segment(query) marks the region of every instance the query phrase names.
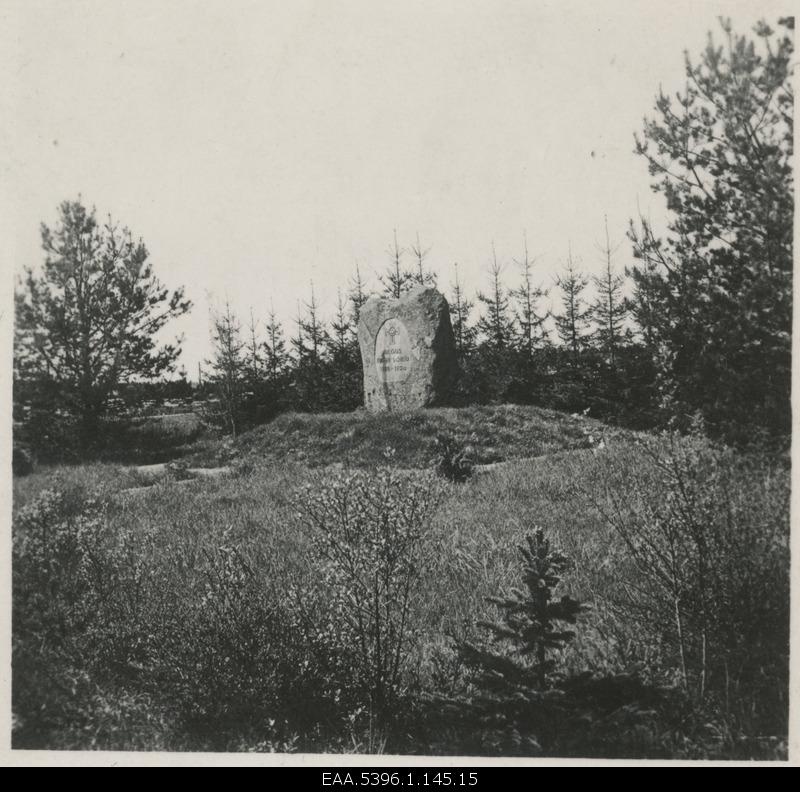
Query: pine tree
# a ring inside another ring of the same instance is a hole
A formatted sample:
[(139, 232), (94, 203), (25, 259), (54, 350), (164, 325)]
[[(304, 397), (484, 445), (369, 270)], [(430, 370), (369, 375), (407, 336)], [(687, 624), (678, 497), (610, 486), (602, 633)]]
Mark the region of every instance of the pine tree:
[(475, 304), (465, 297), (460, 283), (458, 271), (458, 263), (454, 264), (455, 280), (452, 287), (451, 319), (457, 355), (461, 362), (475, 351), (476, 341), (476, 329), (469, 324), (470, 314)]
[(513, 289), (510, 293), (517, 306), (516, 316), (520, 329), (520, 344), (529, 359), (533, 356), (534, 350), (546, 337), (544, 326), (548, 313), (539, 314), (538, 302), (546, 296), (547, 291), (540, 287), (534, 287), (532, 279), (532, 267), (534, 262), (529, 255), (526, 234), (524, 240), (524, 255), (522, 259), (514, 262), (522, 269), (522, 283), (517, 289)]
[(358, 264), (356, 263), (355, 277), (351, 278), (348, 299), (350, 303), (351, 319), (353, 327), (357, 329), (360, 318), (360, 312), (362, 307), (367, 300), (369, 295), (362, 281)]
[(307, 357), (315, 365), (319, 363), (325, 349), (327, 338), (327, 333), (319, 317), (314, 288), (312, 281), (310, 289), (310, 301), (305, 304), (305, 315), (302, 321), (302, 328), (307, 346)]
[(130, 381), (156, 380), (173, 370), (180, 353), (180, 343), (160, 344), (166, 323), (185, 314), (191, 307), (181, 288), (170, 293), (155, 276), (146, 245), (126, 228), (121, 228), (109, 217), (105, 224), (97, 221), (95, 210), (84, 207), (80, 200), (61, 203), (57, 227), (40, 226), (45, 260), (40, 270), (28, 269), (15, 292), (14, 363), (14, 398), (23, 397), (32, 407), (46, 415), (69, 413), (79, 420), (80, 440), (87, 449), (96, 440), (98, 423), (108, 409), (116, 387)]
[(400, 248), (398, 244), (396, 229), (394, 231), (394, 247), (389, 249), (388, 253), (392, 262), (390, 266), (379, 278), (384, 288), (385, 294), (396, 299), (411, 288), (415, 282), (415, 276), (413, 272), (403, 269), (401, 262), (405, 250)]
[(479, 331), (483, 336), (486, 344), (495, 351), (500, 352), (504, 351), (512, 346), (514, 336), (513, 331), (513, 323), (509, 317), (509, 299), (501, 281), (502, 266), (498, 263), (494, 243), (492, 243), (492, 261), (490, 265), (491, 293), (478, 293), (478, 299), (486, 307), (486, 312), (480, 319), (477, 326)]
[(258, 341), (257, 334), (257, 325), (252, 307), (250, 308), (250, 320), (248, 328), (247, 357), (247, 369), (249, 384), (253, 387), (262, 381), (262, 361), (261, 352), (262, 344)]
[(424, 262), (431, 248), (423, 249), (420, 242), (419, 233), (416, 234), (416, 245), (412, 245), (412, 252), (417, 260), (417, 271), (414, 275), (414, 279), (417, 284), (425, 286), (436, 286), (436, 280), (435, 274), (426, 268)]
[(576, 268), (570, 248), (566, 264), (563, 273), (557, 276), (556, 283), (561, 289), (563, 293), (562, 299), (563, 313), (555, 317), (556, 328), (561, 340), (570, 350), (574, 363), (584, 347), (591, 312), (583, 297), (583, 293), (589, 282), (588, 278)]
[(510, 693), (522, 686), (539, 692), (551, 688), (556, 664), (549, 654), (560, 649), (575, 636), (573, 631), (561, 628), (559, 624), (575, 624), (578, 616), (589, 609), (565, 594), (558, 600), (553, 599), (553, 592), (561, 582), (563, 573), (569, 569), (570, 561), (566, 556), (552, 549), (542, 529), (538, 527), (534, 534), (526, 536), (526, 545), (519, 548), (523, 561), (523, 576), (524, 590), (514, 589), (505, 597), (491, 597), (487, 600), (497, 606), (503, 614), (500, 622), (480, 622), (489, 632), (494, 642), (507, 646), (507, 651), (498, 651), (494, 648), (478, 647), (468, 641), (460, 646), (463, 655), (469, 664), (480, 671), (480, 681), (486, 687), (496, 692)]
[(761, 429), (779, 435), (791, 431), (791, 351), (794, 193), (793, 178), (793, 93), (792, 80), (794, 18), (778, 19), (779, 32), (762, 21), (754, 27), (755, 36), (734, 34), (730, 21), (722, 18), (722, 46), (709, 33), (708, 44), (697, 63), (685, 54), (686, 89), (672, 97), (660, 92), (656, 98), (653, 118), (646, 118), (642, 135), (636, 137), (636, 152), (646, 159), (654, 191), (663, 194), (670, 217), (663, 232), (657, 233), (646, 218), (631, 224), (630, 234), (639, 266), (632, 267), (638, 315), (647, 317), (647, 332), (652, 335), (667, 408), (673, 418), (685, 418), (699, 410), (711, 430), (745, 442)]
[(245, 344), (241, 338), (241, 327), (226, 301), (224, 313), (216, 312), (212, 314), (212, 335), (213, 357), (208, 362), (211, 372), (208, 378), (218, 397), (226, 425), (231, 434), (236, 437), (239, 427), (241, 415), (243, 389), (247, 366), (244, 356)]
[(268, 378), (274, 383), (280, 375), (284, 373), (289, 361), (289, 356), (287, 352), (283, 329), (276, 317), (272, 304), (266, 328), (266, 338), (264, 342), (265, 362)]
[(619, 349), (625, 344), (629, 337), (625, 327), (625, 321), (628, 312), (623, 292), (625, 279), (615, 271), (612, 264), (612, 255), (614, 251), (611, 246), (606, 216), (605, 223), (605, 246), (602, 250), (604, 258), (605, 268), (602, 276), (593, 278), (597, 293), (597, 297), (592, 307), (592, 317), (596, 325), (594, 339), (597, 346), (604, 353), (609, 364), (614, 368)]

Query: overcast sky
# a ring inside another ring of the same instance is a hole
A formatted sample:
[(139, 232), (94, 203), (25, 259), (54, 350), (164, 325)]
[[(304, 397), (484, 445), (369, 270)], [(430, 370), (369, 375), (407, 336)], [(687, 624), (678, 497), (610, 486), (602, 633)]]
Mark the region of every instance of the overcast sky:
[(313, 279), (324, 317), (329, 317), (357, 261), (371, 286), (385, 265), (394, 227), (403, 246), (410, 246), (418, 232), (446, 294), (456, 260), (468, 292), (485, 285), (492, 240), (512, 282), (525, 231), (540, 282), (550, 285), (570, 244), (586, 270), (597, 273), (605, 213), (613, 240), (624, 242), (615, 257), (619, 268), (630, 262), (630, 245), (623, 240), (629, 219), (639, 211), (663, 218), (662, 200), (650, 192), (646, 163), (633, 153), (633, 135), (651, 109), (660, 83), (670, 92), (683, 86), (683, 50), (698, 54), (722, 12), (743, 32), (761, 15), (773, 23), (789, 4), (765, 0), (742, 2), (533, 2), (458, 0), (383, 2), (284, 1), (24, 2), (0, 1), (6, 135), (2, 145), (6, 241), (16, 267), (41, 263), (39, 223), (54, 223), (59, 202), (78, 197), (131, 228), (149, 246), (156, 271), (166, 285), (185, 285), (195, 309), (170, 330), (186, 334), (183, 360), (191, 376), (208, 350), (209, 301), (229, 299), (236, 312), (264, 317), (272, 300), (281, 319), (290, 320)]

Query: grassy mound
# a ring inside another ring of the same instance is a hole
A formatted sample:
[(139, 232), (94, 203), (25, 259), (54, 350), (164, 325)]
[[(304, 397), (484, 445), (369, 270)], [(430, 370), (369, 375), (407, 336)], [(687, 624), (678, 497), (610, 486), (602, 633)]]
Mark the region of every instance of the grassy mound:
[(209, 465), (225, 464), (237, 457), (247, 461), (299, 463), (311, 467), (339, 464), (349, 467), (372, 467), (384, 461), (387, 448), (394, 449), (396, 463), (406, 468), (422, 468), (430, 466), (435, 455), (433, 440), (440, 433), (450, 436), (458, 446), (471, 446), (473, 460), (479, 465), (509, 460), (533, 458), (569, 450), (593, 447), (604, 438), (629, 436), (633, 433), (610, 427), (592, 419), (529, 406), (503, 405), (460, 408), (439, 408), (397, 413), (370, 414), (362, 410), (351, 413), (302, 414), (296, 413), (283, 414), (270, 423), (245, 433), (234, 442), (210, 445), (191, 457), (191, 463)]

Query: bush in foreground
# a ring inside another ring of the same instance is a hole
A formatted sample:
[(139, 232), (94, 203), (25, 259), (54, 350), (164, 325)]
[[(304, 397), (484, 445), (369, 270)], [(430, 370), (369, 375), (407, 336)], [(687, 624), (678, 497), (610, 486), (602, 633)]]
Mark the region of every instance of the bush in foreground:
[(604, 469), (604, 501), (597, 506), (626, 547), (626, 587), (620, 587), (619, 601), (646, 634), (658, 634), (685, 693), (716, 727), (718, 740), (733, 753), (761, 752), (757, 744), (763, 735), (784, 740), (788, 725), (789, 613), (789, 476), (775, 462), (763, 457), (740, 455), (697, 437), (673, 438), (663, 443), (647, 442), (637, 466)]
[(370, 715), (381, 729), (389, 728), (404, 688), (404, 677), (418, 614), (420, 579), (426, 563), (425, 534), (438, 501), (439, 489), (428, 474), (402, 473), (387, 465), (372, 473), (361, 471), (342, 474), (315, 486), (308, 485), (296, 502), (302, 524), (310, 530), (312, 562), (321, 573), (320, 582), (328, 599), (327, 627), (329, 640), (334, 644), (342, 643), (352, 648), (353, 667), (350, 683), (361, 689)]
[(294, 748), (300, 734), (325, 742), (340, 731), (348, 711), (340, 697), (346, 666), (335, 655), (335, 649), (305, 632), (285, 581), (262, 564), (250, 561), (251, 549), (230, 541), (229, 534), (176, 536), (118, 528), (108, 503), (87, 501), (79, 490), (46, 490), (17, 515), (14, 533), (13, 584), (13, 672), (14, 748), (62, 748), (226, 750)]

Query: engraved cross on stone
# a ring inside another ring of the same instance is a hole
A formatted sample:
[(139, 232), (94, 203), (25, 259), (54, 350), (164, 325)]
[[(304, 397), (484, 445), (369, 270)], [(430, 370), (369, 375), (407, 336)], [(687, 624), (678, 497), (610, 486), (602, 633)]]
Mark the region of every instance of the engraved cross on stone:
[(395, 338), (398, 333), (399, 333), (399, 329), (395, 325), (391, 325), (387, 331), (387, 335), (389, 335), (392, 344), (394, 344)]

